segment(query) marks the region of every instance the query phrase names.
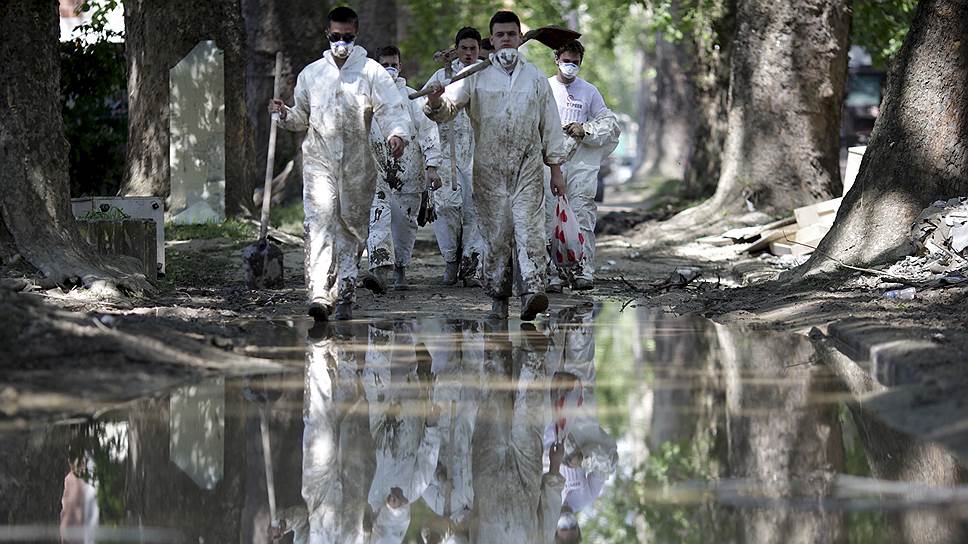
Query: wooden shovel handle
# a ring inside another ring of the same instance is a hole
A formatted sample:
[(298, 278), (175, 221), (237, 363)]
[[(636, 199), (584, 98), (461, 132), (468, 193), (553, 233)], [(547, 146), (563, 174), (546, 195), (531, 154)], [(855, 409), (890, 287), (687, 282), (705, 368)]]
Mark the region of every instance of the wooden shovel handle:
[[(485, 69), (492, 64), (490, 60), (485, 60), (457, 74), (447, 85), (450, 85), (456, 82), (464, 79)], [(431, 91), (430, 87), (410, 94), (409, 97), (412, 100), (428, 95)]]
[[(277, 132), (277, 126), (275, 118), (275, 113), (270, 120), (270, 131), (266, 169), (262, 205), (260, 227), (260, 242), (264, 242), (267, 238), (270, 204), (272, 193), (272, 186), (274, 167), (274, 160)], [(279, 99), (281, 92), (281, 77), (283, 60), (283, 56), (282, 52), (277, 52), (276, 57), (274, 75), (274, 86), (273, 95), (274, 99)]]

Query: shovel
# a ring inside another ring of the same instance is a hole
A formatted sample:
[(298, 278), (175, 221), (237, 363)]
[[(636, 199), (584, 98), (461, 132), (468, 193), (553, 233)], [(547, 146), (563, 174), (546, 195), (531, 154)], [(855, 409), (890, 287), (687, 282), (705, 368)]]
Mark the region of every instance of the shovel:
[[(531, 40), (535, 40), (540, 42), (552, 49), (556, 49), (573, 40), (580, 38), (581, 34), (575, 31), (565, 28), (557, 26), (548, 26), (530, 30), (525, 34), (521, 46)], [(448, 85), (466, 78), (485, 69), (492, 64), (489, 58), (463, 71), (455, 76)], [(409, 94), (409, 98), (413, 100), (430, 94), (432, 87)]]
[[(270, 123), (270, 132), (264, 189), (263, 193), (259, 239), (256, 243), (246, 247), (243, 252), (243, 264), (249, 289), (278, 288), (283, 287), (283, 252), (275, 245), (270, 243), (267, 238), (268, 230), (273, 177), (278, 113), (273, 113)], [(281, 52), (277, 52), (274, 75), (274, 98), (278, 99), (280, 95), (280, 86), (283, 56)]]

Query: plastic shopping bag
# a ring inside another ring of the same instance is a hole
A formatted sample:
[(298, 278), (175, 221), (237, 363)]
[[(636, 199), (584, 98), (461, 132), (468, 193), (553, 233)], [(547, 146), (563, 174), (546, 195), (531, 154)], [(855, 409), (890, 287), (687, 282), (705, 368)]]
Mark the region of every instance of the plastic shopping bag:
[(568, 269), (578, 266), (584, 257), (582, 248), (584, 243), (584, 236), (581, 232), (575, 215), (566, 197), (560, 196), (557, 200), (555, 211), (555, 225), (552, 242), (552, 257), (558, 269)]

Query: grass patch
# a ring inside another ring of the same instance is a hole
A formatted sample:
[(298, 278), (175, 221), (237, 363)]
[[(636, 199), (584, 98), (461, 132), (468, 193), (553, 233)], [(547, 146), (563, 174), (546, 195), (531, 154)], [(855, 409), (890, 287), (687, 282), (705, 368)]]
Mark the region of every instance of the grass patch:
[(175, 241), (184, 240), (209, 239), (218, 238), (243, 239), (254, 238), (258, 236), (258, 230), (256, 226), (233, 219), (229, 219), (221, 223), (209, 223), (189, 225), (175, 225), (169, 222), (165, 226), (166, 239)]
[(270, 213), (270, 224), (274, 227), (284, 232), (298, 236), (303, 234), (304, 230), (303, 224), (304, 220), (304, 209), (302, 200), (298, 200), (288, 205), (272, 209)]

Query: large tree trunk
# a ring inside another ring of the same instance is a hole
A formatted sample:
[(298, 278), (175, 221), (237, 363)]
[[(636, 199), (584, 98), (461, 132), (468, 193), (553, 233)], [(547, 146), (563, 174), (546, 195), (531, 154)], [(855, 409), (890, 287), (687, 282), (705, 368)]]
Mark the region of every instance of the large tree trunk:
[[(269, 127), (269, 116), (266, 109), (267, 103), (273, 92), (273, 75), (276, 52), (282, 51), (285, 57), (284, 80), (281, 91), (283, 100), (291, 104), (296, 77), (305, 66), (319, 59), (329, 45), (325, 34), (327, 13), (333, 7), (330, 3), (316, 0), (293, 0), (283, 3), (271, 0), (241, 0), (245, 22), (247, 50), (246, 61), (246, 97), (250, 122), (254, 129), (255, 164), (258, 172), (265, 172)], [(366, 48), (372, 58), (379, 47), (400, 41), (401, 28), (395, 2), (362, 1), (349, 3), (357, 9), (361, 22), (360, 35), (356, 43)], [(286, 181), (285, 200), (301, 197), (301, 144), (305, 132), (278, 131), (275, 161), (277, 171), (282, 169), (290, 160), (294, 161), (294, 168)]]
[(54, 0), (34, 1), (0, 0), (0, 106), (0, 188), (0, 258), (6, 260), (19, 253), (45, 276), (59, 283), (83, 283), (89, 286), (100, 280), (115, 282), (133, 291), (141, 291), (150, 286), (143, 280), (130, 275), (135, 268), (109, 266), (93, 255), (93, 251), (78, 233), (70, 206), (68, 170), (68, 151), (61, 114), (58, 3)]
[(690, 127), (694, 116), (693, 103), (687, 71), (692, 61), (687, 44), (681, 41), (674, 43), (657, 34), (651, 53), (645, 56), (646, 66), (654, 69), (654, 76), (644, 81), (640, 106), (640, 150), (642, 162), (637, 170), (636, 177), (647, 179), (683, 179), (685, 163), (690, 146)]
[(129, 132), (125, 176), (121, 193), (130, 196), (155, 196), (166, 197), (170, 194), (169, 135), (169, 71), (202, 40), (212, 40), (224, 51), (225, 111), (225, 209), (228, 216), (239, 215), (252, 208), (251, 199), (258, 175), (255, 168), (251, 129), (246, 111), (245, 50), (245, 32), (239, 0), (215, 0), (204, 2), (181, 0), (154, 2), (147, 0), (124, 0), (129, 107)]
[(722, 161), (722, 168), (715, 195), (705, 203), (682, 213), (671, 221), (674, 226), (702, 225), (718, 221), (723, 214), (740, 211), (750, 204), (763, 211), (787, 210), (829, 197), (839, 191), (839, 122), (846, 75), (849, 4), (848, 0), (814, 0), (774, 2), (767, 0), (740, 1), (737, 8), (737, 27), (732, 51), (727, 136)]
[(688, 199), (706, 198), (714, 194), (721, 171), (722, 154), (727, 132), (727, 114), (731, 49), (735, 26), (736, 0), (715, 0), (697, 5), (697, 14), (689, 37), (693, 51), (693, 63), (690, 76), (694, 109), (689, 155), (685, 167), (683, 196)]
[(893, 260), (910, 252), (909, 236), (912, 223), (919, 213), (934, 200), (968, 195), (968, 44), (968, 4), (962, 0), (924, 0), (919, 5), (909, 33), (892, 69), (885, 98), (857, 179), (841, 205), (834, 226), (800, 273), (807, 275), (820, 271), (833, 271), (837, 259), (848, 264), (866, 266)]

